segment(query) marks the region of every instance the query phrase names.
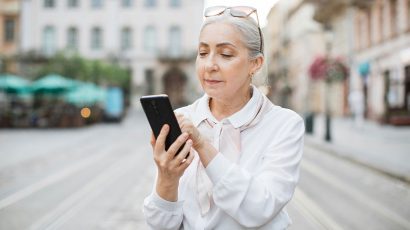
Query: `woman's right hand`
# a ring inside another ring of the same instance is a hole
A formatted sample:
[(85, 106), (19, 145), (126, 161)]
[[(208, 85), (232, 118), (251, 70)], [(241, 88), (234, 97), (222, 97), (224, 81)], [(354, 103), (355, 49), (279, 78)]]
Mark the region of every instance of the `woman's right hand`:
[[(169, 201), (177, 201), (178, 197), (178, 190), (179, 180), (188, 166), (189, 166), (192, 161), (195, 155), (190, 153), (192, 145), (192, 140), (188, 139), (189, 135), (186, 133), (181, 134), (173, 144), (169, 148), (167, 152), (165, 149), (165, 141), (167, 136), (169, 132), (169, 125), (164, 125), (161, 130), (159, 135), (156, 141), (154, 135), (151, 135), (151, 144), (153, 148), (154, 155), (154, 159), (158, 169), (158, 175), (156, 187), (157, 194), (162, 198)], [(183, 149), (176, 155), (177, 152), (185, 142), (185, 145)]]

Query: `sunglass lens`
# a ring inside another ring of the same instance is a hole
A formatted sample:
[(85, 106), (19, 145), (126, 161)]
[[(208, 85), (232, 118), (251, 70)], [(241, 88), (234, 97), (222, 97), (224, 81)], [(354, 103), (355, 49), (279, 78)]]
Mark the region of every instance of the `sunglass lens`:
[(232, 15), (232, 16), (239, 17), (246, 17), (250, 15), (255, 9), (251, 7), (243, 6), (242, 6), (231, 7), (230, 11)]
[(214, 16), (218, 15), (222, 13), (226, 10), (226, 7), (222, 6), (212, 6), (214, 7), (210, 7), (206, 9), (204, 15), (205, 17)]

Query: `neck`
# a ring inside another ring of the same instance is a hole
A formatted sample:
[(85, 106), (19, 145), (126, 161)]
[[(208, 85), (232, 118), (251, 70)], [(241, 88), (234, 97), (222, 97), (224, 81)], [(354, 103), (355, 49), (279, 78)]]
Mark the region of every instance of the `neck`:
[(250, 86), (245, 94), (241, 94), (241, 96), (235, 96), (231, 98), (225, 99), (210, 98), (209, 104), (211, 112), (216, 119), (220, 121), (221, 120), (232, 115), (233, 114), (241, 110), (247, 103), (250, 99), (252, 94), (252, 89)]

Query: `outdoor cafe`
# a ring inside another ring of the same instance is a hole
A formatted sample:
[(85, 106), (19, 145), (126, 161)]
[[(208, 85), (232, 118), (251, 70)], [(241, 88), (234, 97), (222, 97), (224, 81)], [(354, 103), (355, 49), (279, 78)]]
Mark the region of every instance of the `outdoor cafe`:
[(41, 128), (58, 127), (79, 127), (84, 125), (101, 121), (103, 117), (107, 89), (90, 82), (84, 82), (72, 79), (56, 74), (49, 74), (34, 81), (28, 81), (22, 77), (8, 74), (0, 75), (0, 127), (15, 128), (37, 127)]

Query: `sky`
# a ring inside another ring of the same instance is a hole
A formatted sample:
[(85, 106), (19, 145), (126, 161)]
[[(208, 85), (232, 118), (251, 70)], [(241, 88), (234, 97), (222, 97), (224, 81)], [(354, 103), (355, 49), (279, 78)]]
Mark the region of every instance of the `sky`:
[(209, 7), (210, 6), (220, 5), (229, 6), (238, 6), (242, 5), (245, 6), (251, 6), (256, 8), (258, 13), (258, 15), (260, 22), (261, 27), (263, 27), (267, 24), (266, 18), (271, 8), (275, 3), (279, 1), (280, 0), (205, 0), (205, 8)]

